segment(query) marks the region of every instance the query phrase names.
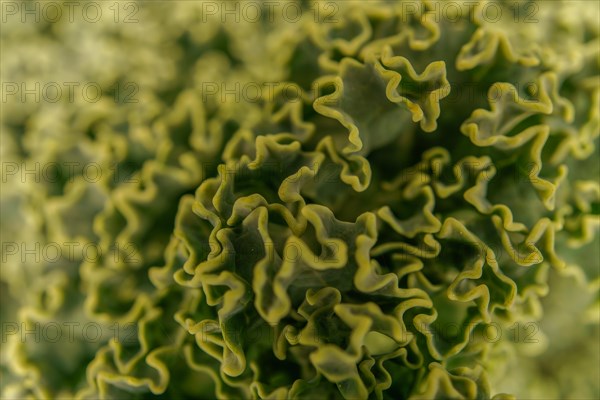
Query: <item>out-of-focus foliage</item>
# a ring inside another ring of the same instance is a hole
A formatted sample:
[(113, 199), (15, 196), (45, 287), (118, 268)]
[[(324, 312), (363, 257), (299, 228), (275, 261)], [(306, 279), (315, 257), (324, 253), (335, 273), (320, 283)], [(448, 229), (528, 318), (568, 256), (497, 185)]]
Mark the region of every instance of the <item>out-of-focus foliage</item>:
[[(2, 398), (389, 399), (474, 398), (599, 398), (599, 220), (600, 44), (596, 1), (510, 1), (466, 3), (454, 15), (439, 2), (368, 1), (294, 2), (302, 12), (293, 21), (265, 6), (259, 21), (207, 13), (203, 1), (139, 2), (138, 24), (118, 24), (111, 20), (23, 23), (15, 17), (2, 26), (3, 80), (18, 82), (97, 82), (108, 95), (97, 101), (22, 102), (15, 96), (2, 104), (2, 162), (30, 170), (52, 165), (53, 181), (2, 172)], [(100, 327), (101, 336), (50, 341), (46, 336), (6, 334), (4, 325), (44, 332), (75, 321)], [(114, 99), (110, 89), (127, 82), (135, 82), (137, 104)], [(59, 261), (23, 255), (23, 249), (48, 248), (49, 244), (61, 246)], [(68, 242), (100, 249), (97, 257), (69, 256)], [(263, 88), (258, 100), (226, 92), (252, 85)], [(102, 177), (90, 180), (86, 165), (98, 166)], [(3, 243), (23, 244), (16, 253)], [(500, 9), (501, 19), (485, 15)]]

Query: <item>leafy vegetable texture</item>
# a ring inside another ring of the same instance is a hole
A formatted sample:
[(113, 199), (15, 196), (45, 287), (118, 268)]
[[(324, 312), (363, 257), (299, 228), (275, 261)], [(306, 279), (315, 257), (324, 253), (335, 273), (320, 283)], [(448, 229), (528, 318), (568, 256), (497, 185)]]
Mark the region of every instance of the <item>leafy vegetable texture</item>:
[[(3, 85), (2, 146), (2, 356), (0, 368), (3, 399), (488, 399), (600, 399), (600, 151), (600, 42), (598, 2), (588, 1), (370, 1), (179, 1), (130, 2), (137, 22), (126, 25), (111, 2), (96, 2), (105, 17), (94, 23), (85, 18), (67, 19), (67, 3), (53, 2), (65, 14), (58, 20), (24, 20), (8, 7), (2, 29), (3, 77), (17, 85)], [(94, 101), (79, 94), (48, 102), (49, 94), (13, 94), (22, 84), (63, 82), (93, 83), (104, 95)]]

